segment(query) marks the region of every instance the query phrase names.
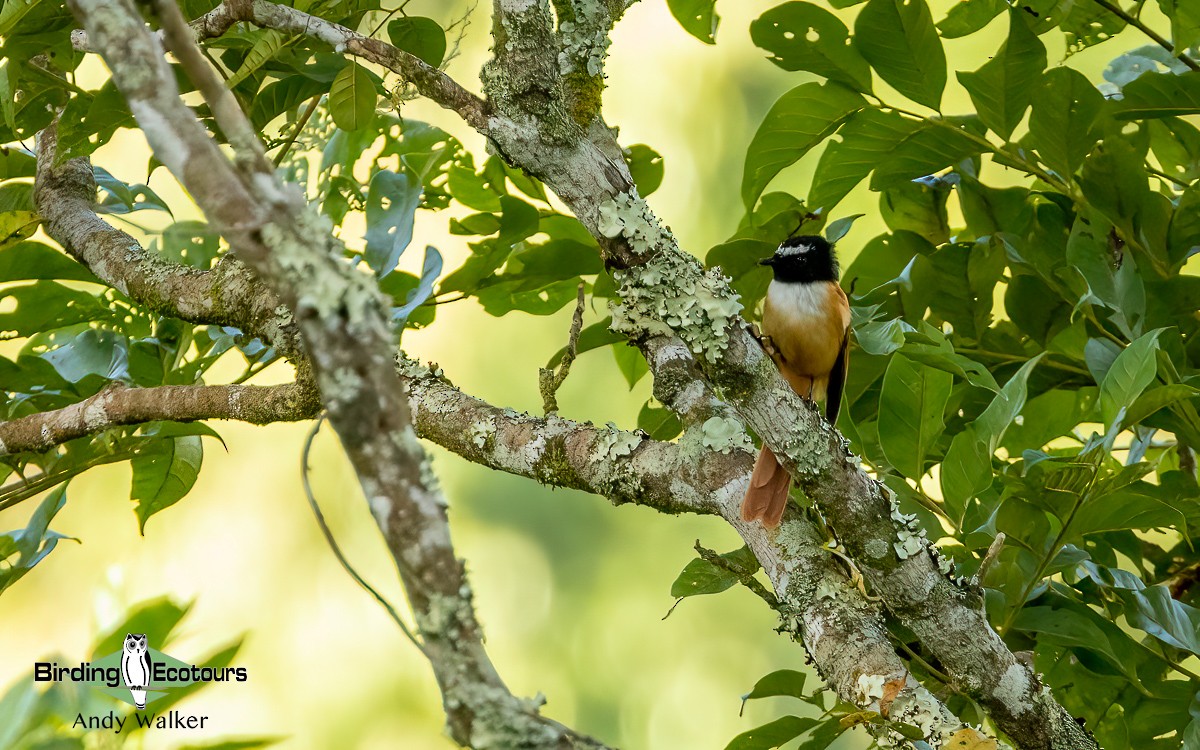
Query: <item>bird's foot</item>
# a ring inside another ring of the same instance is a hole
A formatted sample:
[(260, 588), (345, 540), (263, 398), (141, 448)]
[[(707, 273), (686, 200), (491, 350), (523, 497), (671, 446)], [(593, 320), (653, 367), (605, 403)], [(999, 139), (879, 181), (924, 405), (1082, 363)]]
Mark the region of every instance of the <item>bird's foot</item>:
[(778, 358), (778, 351), (771, 337), (764, 334), (756, 323), (750, 323), (750, 333), (760, 344), (768, 355), (774, 359)]

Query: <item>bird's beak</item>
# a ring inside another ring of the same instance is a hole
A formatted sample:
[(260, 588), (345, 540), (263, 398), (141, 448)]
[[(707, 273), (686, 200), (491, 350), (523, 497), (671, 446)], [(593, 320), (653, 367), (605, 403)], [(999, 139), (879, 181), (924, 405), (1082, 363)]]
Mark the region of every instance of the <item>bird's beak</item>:
[(766, 266), (773, 266), (775, 262), (775, 258), (776, 257), (772, 256), (759, 261), (759, 265)]

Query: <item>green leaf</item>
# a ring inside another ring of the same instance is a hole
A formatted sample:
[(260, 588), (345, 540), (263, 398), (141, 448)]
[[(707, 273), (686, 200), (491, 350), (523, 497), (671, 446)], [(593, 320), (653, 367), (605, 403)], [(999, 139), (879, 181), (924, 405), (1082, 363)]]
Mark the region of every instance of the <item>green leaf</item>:
[(1096, 653), (1136, 684), (1141, 684), (1135, 670), (1136, 660), (1132, 657), (1136, 652), (1137, 645), (1115, 625), (1103, 621), (1100, 616), (1083, 608), (1052, 608), (1047, 606), (1025, 607), (1017, 616), (1013, 624), (1014, 629), (1035, 634), (1038, 640)]
[(255, 32), (257, 39), (240, 66), (227, 81), (226, 85), (231, 89), (254, 74), (268, 62), (275, 57), (287, 42), (287, 38), (282, 32), (271, 29)]
[(166, 597), (160, 597), (140, 602), (126, 614), (124, 619), (96, 640), (92, 648), (92, 656), (97, 657), (103, 656), (121, 649), (124, 638), (127, 633), (153, 633), (160, 643), (167, 643), (182, 620), (192, 608), (192, 603), (180, 604)]
[(98, 298), (86, 292), (70, 288), (53, 281), (38, 281), (33, 284), (0, 289), (0, 300), (6, 300), (4, 306), (5, 312), (0, 312), (0, 330), (13, 332), (19, 336), (27, 336), (90, 321), (107, 320), (113, 318), (113, 312)]
[(1126, 21), (1108, 9), (1094, 2), (1073, 4), (1059, 24), (1066, 38), (1066, 55), (1070, 56), (1109, 39), (1118, 34), (1126, 27)]
[[(10, 541), (12, 545), (3, 545), (13, 551), (0, 555), (0, 560), (5, 563), (0, 569), (0, 594), (11, 586), (54, 550), (59, 540), (70, 537), (49, 530), (49, 524), (57, 513), (64, 507), (66, 500), (66, 485), (64, 484), (52, 490), (33, 512), (25, 529), (0, 534), (0, 542)], [(15, 559), (10, 558), (12, 554), (16, 555)]]
[(945, 430), (944, 413), (953, 385), (953, 376), (948, 373), (916, 363), (906, 357), (896, 356), (891, 359), (885, 373), (880, 398), (878, 419), (880, 444), (889, 462), (908, 478), (918, 480), (925, 474), (925, 459), (933, 445)]
[(870, 0), (860, 12), (855, 23), (854, 44), (883, 80), (909, 99), (936, 110), (940, 109), (941, 99), (947, 78), (945, 55), (925, 0)]
[(1142, 393), (1127, 410), (1122, 424), (1131, 427), (1150, 417), (1160, 410), (1172, 405), (1200, 395), (1200, 389), (1183, 383), (1178, 383), (1155, 387)]
[(651, 406), (649, 401), (641, 407), (638, 417), (638, 428), (649, 434), (653, 440), (672, 440), (682, 432), (682, 423), (670, 409)]
[(42, 243), (33, 241), (25, 241), (10, 247), (0, 252), (0, 282), (8, 282), (26, 280), (51, 280), (56, 279), (99, 283), (95, 276), (84, 266), (62, 252)]
[(968, 501), (988, 488), (992, 482), (992, 457), (1008, 429), (1025, 406), (1028, 378), (1043, 355), (1039, 354), (1025, 363), (1000, 390), (981, 414), (965, 430), (954, 437), (941, 466), (940, 483), (946, 505), (956, 514), (961, 514)]
[(1104, 97), (1082, 73), (1066, 67), (1057, 67), (1046, 72), (1033, 98), (1029, 125), (1030, 135), (1041, 159), (1060, 176), (1068, 177), (1078, 169), (1097, 140), (1092, 133), (1092, 127), (1104, 103)]
[(861, 218), (866, 214), (854, 214), (833, 221), (829, 223), (825, 230), (825, 238), (831, 244), (835, 244), (845, 237), (849, 232), (857, 219)]
[(256, 94), (250, 106), (250, 119), (255, 128), (261, 131), (276, 117), (296, 109), (303, 102), (326, 91), (329, 84), (323, 83), (304, 75), (292, 75), (269, 84)]
[(328, 101), (329, 110), (335, 124), (340, 128), (347, 131), (354, 131), (367, 127), (374, 115), (377, 95), (374, 83), (366, 69), (355, 63), (349, 63), (335, 78), (331, 86)]
[(670, 590), (670, 596), (677, 598), (682, 598), (699, 595), (717, 594), (729, 589), (739, 581), (738, 576), (731, 571), (717, 567), (702, 558), (695, 558), (688, 563), (673, 583)]
[(804, 687), (807, 675), (804, 673), (788, 669), (774, 671), (759, 679), (751, 691), (741, 697), (743, 701), (767, 697), (788, 696), (804, 699)]
[(203, 456), (202, 438), (195, 435), (176, 437), (171, 436), (169, 430), (164, 430), (162, 438), (154, 441), (138, 452), (131, 462), (133, 473), (131, 499), (137, 503), (135, 510), (139, 523), (139, 530), (143, 535), (146, 523), (150, 517), (181, 500), (192, 488), (198, 476)]
[(935, 246), (949, 241), (950, 231), (946, 204), (953, 186), (946, 181), (934, 178), (903, 182), (883, 192), (880, 203), (882, 217), (887, 227), (895, 232), (906, 231), (919, 235)]
[(1189, 71), (1181, 74), (1147, 72), (1125, 86), (1123, 90), (1123, 99), (1114, 107), (1114, 116), (1119, 120), (1144, 119), (1200, 114), (1200, 71)]
[(618, 344), (612, 348), (613, 354), (619, 369), (629, 385), (630, 391), (649, 371), (649, 367), (640, 350), (635, 346)]
[(644, 144), (636, 144), (625, 149), (624, 157), (640, 196), (647, 197), (659, 188), (664, 176), (664, 166), (662, 157), (650, 147)]
[(974, 33), (982, 29), (1005, 10), (1008, 6), (1004, 0), (962, 0), (954, 3), (944, 19), (936, 25), (943, 39), (960, 38)]
[(844, 84), (860, 92), (870, 93), (872, 81), (870, 67), (855, 47), (850, 44), (848, 29), (837, 16), (809, 2), (789, 2), (769, 10), (750, 24), (751, 37), (756, 45), (772, 54), (771, 60), (781, 68), (791, 71), (804, 70)]
[(865, 108), (852, 115), (838, 131), (840, 141), (830, 143), (821, 155), (814, 173), (807, 203), (812, 210), (823, 209), (827, 214), (859, 183), (887, 158), (896, 147), (918, 129), (920, 125), (893, 112), (884, 112), (874, 108)]
[(879, 191), (900, 183), (933, 174), (966, 158), (983, 152), (985, 147), (970, 137), (965, 130), (945, 120), (920, 122), (886, 153), (887, 157), (876, 164), (870, 185), (871, 189)]
[(865, 106), (866, 102), (859, 94), (837, 83), (806, 83), (786, 93), (774, 104), (759, 127), (747, 150), (742, 185), (742, 197), (747, 209), (752, 209), (768, 183), (783, 169), (796, 162), (835, 131), (847, 118)]
[(1105, 424), (1111, 426), (1121, 408), (1128, 409), (1149, 385), (1154, 381), (1157, 370), (1157, 361), (1154, 353), (1159, 349), (1158, 338), (1164, 329), (1157, 329), (1138, 338), (1121, 351), (1105, 374), (1100, 384), (1100, 409)]
[(163, 231), (162, 254), (169, 259), (197, 269), (209, 270), (220, 253), (220, 234), (205, 222), (189, 220), (174, 223)]
[(1014, 9), (1009, 14), (1010, 28), (1008, 37), (994, 57), (974, 72), (958, 72), (958, 79), (968, 91), (982, 121), (993, 131), (1003, 138), (1008, 139), (1030, 105), (1036, 84), (1047, 63), (1046, 51), (1040, 40), (1029, 28), (1021, 10)]
[(424, 257), (421, 276), (416, 287), (407, 293), (404, 304), (394, 308), (392, 312), (392, 319), (393, 323), (407, 320), (414, 310), (432, 296), (434, 287), (443, 267), (443, 261), (440, 252), (434, 246), (427, 246)]
[(414, 218), (422, 193), (422, 183), (405, 167), (400, 173), (381, 169), (371, 179), (368, 189), (366, 212), (367, 223), (365, 257), (367, 264), (379, 278), (383, 278), (394, 270), (401, 256), (412, 240)]
[(430, 18), (415, 16), (407, 16), (390, 21), (387, 30), (389, 38), (394, 46), (417, 57), (429, 65), (436, 68), (442, 63), (447, 49), (447, 42), (445, 33), (438, 23)]
[(39, 5), (40, 0), (8, 0), (0, 10), (0, 36), (7, 36), (16, 29), (18, 24), (23, 17)]
[[(1158, 0), (1158, 4), (1161, 10), (1171, 21), (1171, 37), (1174, 44), (1177, 48), (1186, 49), (1200, 44), (1200, 7), (1189, 0)], [(1196, 730), (1200, 733), (1200, 727)]]
[(725, 750), (767, 750), (780, 747), (819, 725), (819, 720), (808, 717), (785, 716), (737, 736), (726, 746)]
[(667, 0), (667, 4), (672, 14), (684, 29), (694, 37), (707, 44), (715, 44), (715, 34), (720, 20), (715, 11), (715, 0)]

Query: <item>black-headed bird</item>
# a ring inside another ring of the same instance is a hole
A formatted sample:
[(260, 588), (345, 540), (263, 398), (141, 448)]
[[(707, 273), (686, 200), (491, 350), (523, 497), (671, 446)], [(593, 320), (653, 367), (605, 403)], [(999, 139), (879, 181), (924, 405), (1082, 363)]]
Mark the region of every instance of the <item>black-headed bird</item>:
[[(836, 423), (847, 372), (850, 311), (848, 299), (838, 282), (839, 271), (833, 246), (820, 236), (797, 236), (785, 240), (771, 257), (760, 262), (773, 268), (774, 277), (768, 288), (761, 326), (764, 345), (795, 392), (809, 400), (825, 400), (825, 415), (831, 424)], [(778, 527), (788, 501), (791, 479), (770, 449), (764, 444), (757, 459), (741, 509), (743, 521), (759, 520), (768, 528)]]

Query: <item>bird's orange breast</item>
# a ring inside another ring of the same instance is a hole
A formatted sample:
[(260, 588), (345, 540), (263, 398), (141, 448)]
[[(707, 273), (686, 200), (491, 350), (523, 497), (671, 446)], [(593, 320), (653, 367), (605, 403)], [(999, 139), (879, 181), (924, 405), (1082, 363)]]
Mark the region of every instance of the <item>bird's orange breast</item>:
[(823, 398), (828, 377), (836, 362), (850, 321), (848, 298), (836, 282), (787, 283), (773, 281), (768, 290), (762, 323), (762, 332), (770, 338), (778, 354), (781, 370), (797, 393), (807, 396), (811, 388), (813, 398)]

